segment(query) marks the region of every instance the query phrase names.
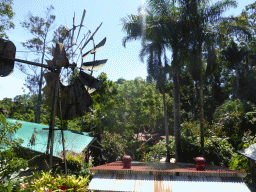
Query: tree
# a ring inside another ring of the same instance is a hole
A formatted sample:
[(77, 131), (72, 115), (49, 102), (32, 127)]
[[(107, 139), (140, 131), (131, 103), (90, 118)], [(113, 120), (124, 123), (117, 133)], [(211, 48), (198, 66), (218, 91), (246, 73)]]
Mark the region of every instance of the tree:
[[(55, 7), (51, 6), (47, 9), (46, 15), (46, 19), (42, 18), (40, 18), (37, 16), (30, 16), (29, 21), (26, 21), (21, 23), (22, 27), (26, 28), (26, 29), (35, 37), (22, 43), (23, 46), (37, 53), (42, 55), (41, 58), (41, 63), (43, 64), (44, 59), (47, 47), (47, 39), (50, 28), (52, 24), (55, 20), (55, 15), (50, 15), (50, 13), (54, 8)], [(40, 79), (38, 76), (34, 75), (31, 80), (36, 80), (37, 83), (39, 87), (38, 94), (38, 99), (35, 116), (35, 123), (40, 123), (40, 109), (41, 105), (42, 97), (41, 91), (43, 83), (43, 78), (44, 70), (41, 66)], [(20, 70), (25, 71), (25, 69), (21, 67), (20, 66)]]
[(231, 69), (234, 69), (236, 74), (236, 85), (235, 98), (239, 98), (239, 69), (241, 68), (242, 64), (242, 62), (247, 54), (248, 54), (248, 52), (244, 46), (242, 47), (238, 47), (238, 46), (234, 41), (233, 39), (232, 39), (229, 45), (226, 49), (222, 50), (221, 52), (223, 59), (224, 59), (228, 62), (228, 66), (227, 67)]
[[(179, 16), (183, 8), (184, 7), (176, 7), (174, 1), (164, 0), (149, 0), (149, 7), (150, 9), (147, 13), (146, 20), (146, 26), (144, 27), (146, 32), (142, 33), (142, 27), (143, 19), (138, 20), (138, 17), (131, 15), (130, 20), (136, 25), (127, 25), (126, 31), (128, 32), (129, 36), (125, 40), (127, 41), (139, 38), (143, 38), (143, 34), (146, 34), (143, 42), (149, 40), (154, 41), (161, 44), (171, 48), (172, 52), (172, 58), (171, 67), (167, 66), (165, 58), (165, 66), (159, 67), (160, 71), (163, 69), (164, 73), (169, 72), (169, 76), (173, 77), (173, 85), (174, 117), (175, 139), (175, 153), (176, 161), (179, 161), (179, 155), (181, 151), (180, 128), (180, 73), (182, 68), (189, 58), (186, 56), (187, 52), (188, 42), (186, 36), (189, 36), (189, 30), (186, 28), (184, 20)], [(155, 57), (160, 61), (159, 57)]]
[(12, 17), (13, 19), (14, 13), (12, 9), (12, 0), (1, 0), (0, 3), (0, 23), (1, 21), (0, 28), (0, 38), (7, 38), (8, 40), (8, 37), (6, 33), (6, 29), (7, 30), (11, 28), (14, 28), (15, 26), (13, 22), (11, 21)]
[(214, 47), (220, 34), (216, 33), (212, 26), (217, 23), (220, 19), (221, 14), (230, 6), (236, 6), (236, 2), (232, 0), (227, 0), (220, 2), (215, 3), (214, 5), (210, 5), (209, 1), (199, 0), (180, 0), (179, 2), (181, 7), (183, 7), (181, 16), (185, 23), (185, 28), (189, 31), (189, 35), (185, 38), (187, 38), (190, 61), (189, 67), (194, 80), (199, 80), (200, 94), (199, 104), (200, 110), (200, 118), (201, 140), (201, 150), (202, 156), (204, 153), (204, 120), (203, 97), (203, 50), (204, 46), (208, 54), (207, 59), (208, 60), (207, 65), (206, 73), (214, 68), (216, 57)]
[(172, 60), (170, 69), (166, 64), (164, 69), (169, 72), (169, 76), (173, 78), (173, 90), (174, 112), (174, 118), (175, 140), (175, 154), (176, 162), (180, 161), (181, 145), (181, 141), (180, 112), (180, 77), (181, 71), (186, 62), (188, 58), (186, 57), (187, 53), (187, 45), (188, 43), (185, 37), (188, 36), (188, 31), (185, 27), (184, 22), (180, 16), (182, 11), (183, 7), (175, 7), (175, 1), (163, 0), (150, 0), (149, 3), (152, 10), (158, 20), (155, 20), (159, 22), (152, 23), (153, 25), (149, 27), (149, 33), (154, 35), (161, 34), (159, 37), (165, 40), (167, 45), (168, 44), (172, 51)]
[(141, 14), (137, 16), (133, 15), (129, 16), (128, 19), (123, 19), (123, 30), (126, 31), (127, 35), (123, 40), (123, 44), (124, 48), (127, 42), (131, 40), (136, 40), (138, 37), (142, 39), (142, 43), (143, 47), (140, 54), (142, 62), (145, 55), (149, 55), (148, 57), (147, 64), (148, 74), (156, 81), (160, 88), (163, 96), (164, 112), (165, 129), (166, 135), (166, 140), (167, 156), (166, 161), (170, 163), (169, 142), (169, 132), (167, 122), (167, 113), (165, 99), (165, 92), (166, 72), (163, 68), (161, 58), (164, 54), (165, 66), (168, 67), (166, 53), (165, 55), (166, 44), (161, 38), (161, 36), (157, 36), (155, 32), (151, 33), (151, 34), (144, 30), (143, 17), (146, 17), (146, 22), (147, 24), (151, 22), (155, 23), (156, 19), (152, 13), (148, 11), (148, 15), (146, 16)]

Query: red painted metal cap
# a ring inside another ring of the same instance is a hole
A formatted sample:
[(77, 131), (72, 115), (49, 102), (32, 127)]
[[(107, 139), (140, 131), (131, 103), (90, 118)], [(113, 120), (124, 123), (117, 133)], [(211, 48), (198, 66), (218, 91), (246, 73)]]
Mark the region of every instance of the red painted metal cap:
[(198, 170), (205, 170), (205, 165), (206, 159), (205, 161), (204, 157), (197, 157), (193, 160), (195, 160), (196, 168)]
[(205, 162), (205, 158), (203, 157), (197, 157), (196, 156), (195, 161), (198, 161)]
[(123, 156), (122, 161), (123, 165), (123, 168), (130, 168), (131, 166), (131, 162), (132, 158), (128, 155), (124, 155), (126, 156)]

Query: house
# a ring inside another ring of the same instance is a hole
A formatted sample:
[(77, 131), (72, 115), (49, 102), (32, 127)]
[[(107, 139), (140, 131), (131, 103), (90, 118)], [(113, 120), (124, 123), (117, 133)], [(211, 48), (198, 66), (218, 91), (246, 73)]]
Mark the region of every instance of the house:
[(158, 133), (153, 134), (147, 133), (137, 133), (139, 134), (134, 134), (133, 137), (135, 139), (145, 143), (151, 144), (151, 145), (156, 143), (160, 140), (162, 139)]
[(187, 163), (163, 163), (139, 162), (131, 161), (131, 168), (124, 168), (124, 164), (120, 161), (94, 167), (90, 169), (94, 174), (93, 178), (89, 185), (89, 190), (100, 191), (134, 191), (157, 192), (176, 192), (181, 191), (188, 192), (192, 191), (199, 192), (228, 192), (226, 191), (235, 192), (251, 192), (242, 179), (248, 174), (240, 171), (227, 169), (219, 166), (206, 165), (204, 171), (197, 171), (196, 165)]

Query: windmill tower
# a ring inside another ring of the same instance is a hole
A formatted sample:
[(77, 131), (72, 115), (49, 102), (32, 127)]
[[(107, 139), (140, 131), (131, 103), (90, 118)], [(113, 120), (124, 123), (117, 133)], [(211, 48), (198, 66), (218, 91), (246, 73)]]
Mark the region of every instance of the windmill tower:
[[(96, 45), (94, 39), (96, 33), (102, 25), (102, 22), (93, 33), (89, 30), (87, 34), (87, 39), (85, 35), (79, 44), (77, 44), (78, 37), (83, 26), (83, 22), (86, 11), (84, 10), (80, 24), (80, 25), (75, 26), (75, 14), (73, 18), (73, 26), (71, 30), (66, 30), (66, 36), (52, 48), (52, 52), (53, 60), (46, 60), (47, 65), (28, 61), (15, 58), (16, 48), (14, 44), (11, 41), (0, 39), (0, 76), (5, 77), (9, 75), (13, 72), (15, 61), (21, 62), (27, 64), (46, 68), (50, 71), (44, 74), (47, 84), (43, 89), (43, 91), (46, 96), (46, 102), (51, 108), (51, 115), (46, 153), (48, 154), (50, 149), (50, 167), (52, 167), (54, 134), (55, 120), (56, 114), (61, 120), (71, 120), (84, 115), (91, 110), (89, 108), (93, 103), (90, 94), (100, 87), (101, 83), (100, 81), (92, 76), (93, 71), (97, 71), (102, 68), (107, 61), (107, 59), (101, 60), (96, 60), (96, 52), (103, 47), (106, 41), (106, 36), (101, 42)], [(73, 83), (69, 85), (64, 85), (60, 79), (60, 73), (64, 68), (74, 70), (79, 70), (79, 74), (75, 79)], [(75, 54), (76, 50), (80, 49), (81, 64), (80, 68), (74, 61), (71, 65), (67, 57), (67, 51), (71, 48), (72, 58)], [(93, 47), (83, 55), (83, 49), (92, 41)], [(93, 54), (93, 60), (88, 62), (83, 62), (83, 58)], [(62, 134), (64, 159), (65, 161), (65, 148), (63, 130), (61, 126)], [(75, 44), (74, 41), (75, 31), (78, 26), (79, 28)], [(68, 46), (64, 48), (63, 41), (65, 37), (67, 40)], [(72, 49), (76, 48), (75, 51)]]

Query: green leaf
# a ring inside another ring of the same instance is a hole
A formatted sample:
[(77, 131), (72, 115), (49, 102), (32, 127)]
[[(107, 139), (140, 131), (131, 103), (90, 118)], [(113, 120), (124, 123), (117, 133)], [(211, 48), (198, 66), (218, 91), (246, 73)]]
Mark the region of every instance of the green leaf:
[(8, 186), (8, 192), (12, 192), (12, 185), (11, 181), (9, 181)]

